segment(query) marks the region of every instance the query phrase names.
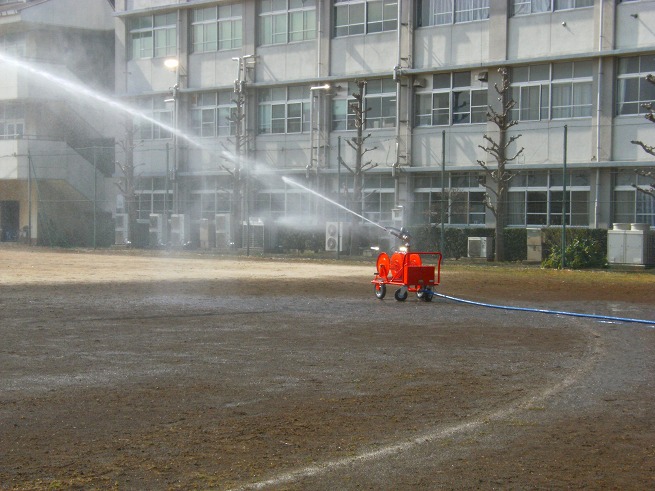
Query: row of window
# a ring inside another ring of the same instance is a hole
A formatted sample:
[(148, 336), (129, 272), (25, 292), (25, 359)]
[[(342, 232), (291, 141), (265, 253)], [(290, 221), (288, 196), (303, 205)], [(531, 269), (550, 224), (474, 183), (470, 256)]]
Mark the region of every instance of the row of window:
[(7, 102), (5, 103), (0, 103), (0, 140), (15, 139), (19, 139), (23, 137), (24, 133), (24, 121), (25, 117), (23, 103)]
[[(519, 121), (533, 121), (592, 117), (593, 107), (593, 65), (591, 61), (531, 65), (512, 68), (510, 96), (515, 103), (510, 117)], [(487, 83), (478, 81), (474, 71), (433, 74), (427, 88), (419, 88), (415, 94), (414, 127), (486, 123), (489, 97)], [(312, 98), (308, 85), (258, 89), (258, 134), (309, 133)], [(655, 54), (621, 58), (617, 64), (616, 115), (633, 115), (647, 113), (646, 104), (655, 102), (655, 85), (646, 80), (646, 75), (655, 72)], [(235, 105), (232, 91), (197, 93), (191, 96), (190, 125), (193, 134), (203, 137), (229, 136), (234, 134)], [(393, 128), (396, 123), (396, 82), (391, 79), (374, 79), (366, 82), (363, 89), (365, 116), (364, 125), (366, 129)], [(161, 97), (149, 97), (140, 101), (140, 109), (156, 121), (139, 124), (139, 137), (143, 139), (170, 138), (170, 132), (157, 126), (157, 121), (170, 126), (172, 122), (172, 105), (167, 105)], [(354, 130), (356, 121), (355, 100), (352, 95), (360, 90), (354, 82), (350, 82), (346, 90), (332, 98), (331, 131)]]
[[(261, 0), (258, 4), (258, 45), (271, 45), (315, 39), (317, 34), (316, 10), (317, 0)], [(243, 15), (241, 2), (222, 5), (192, 9), (190, 19), (191, 46), (194, 52), (204, 52), (237, 49), (243, 45)], [(332, 32), (334, 37), (366, 34), (396, 30), (398, 23), (398, 0), (334, 0), (333, 9), (334, 23)], [(164, 13), (130, 18), (128, 26), (130, 43), (130, 56), (134, 59), (171, 56), (176, 52), (177, 13)], [(489, 0), (420, 0), (416, 3), (417, 13), (417, 27), (424, 27), (485, 20), (489, 18)], [(593, 0), (511, 0), (511, 14), (516, 16), (544, 12), (573, 9), (593, 6)]]
[[(474, 172), (456, 172), (446, 175), (445, 191), (442, 196), (440, 175), (415, 177), (413, 199), (413, 223), (440, 223), (443, 210), (444, 222), (450, 225), (483, 226), (486, 220), (486, 210), (483, 202), (485, 190), (480, 180), (482, 176)], [(515, 176), (509, 189), (508, 224), (515, 226), (561, 226), (564, 201), (561, 171), (547, 172), (524, 172)], [(633, 185), (648, 186), (647, 179), (628, 169), (615, 173), (613, 200), (613, 221), (617, 223), (626, 222), (655, 223), (655, 199), (634, 189)], [(217, 213), (229, 213), (231, 205), (231, 186), (229, 177), (210, 177), (190, 182), (191, 194), (195, 209), (200, 209), (201, 218), (213, 219)], [(281, 184), (279, 188), (261, 190), (256, 194), (253, 211), (255, 215), (277, 218), (296, 213), (300, 209), (309, 209), (313, 204), (307, 194)], [(365, 175), (362, 202), (364, 216), (378, 224), (391, 220), (394, 206), (394, 184), (391, 176)], [(567, 225), (588, 226), (590, 209), (590, 177), (587, 171), (572, 171), (567, 179), (566, 204)], [(147, 219), (150, 213), (161, 213), (171, 209), (171, 194), (169, 189), (167, 205), (164, 178), (146, 178), (139, 185), (140, 217)], [(345, 203), (352, 190), (352, 179), (343, 178), (344, 190), (340, 200)]]

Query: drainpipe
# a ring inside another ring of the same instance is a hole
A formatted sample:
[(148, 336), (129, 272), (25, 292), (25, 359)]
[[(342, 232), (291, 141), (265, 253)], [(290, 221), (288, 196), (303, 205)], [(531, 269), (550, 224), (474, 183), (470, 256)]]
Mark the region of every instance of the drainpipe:
[(399, 193), (400, 189), (399, 184), (400, 148), (400, 115), (401, 105), (400, 101), (401, 95), (401, 78), (402, 54), (401, 48), (402, 8), (402, 1), (398, 0), (397, 5), (397, 64), (393, 70), (393, 77), (396, 83), (396, 126), (395, 130), (396, 148), (396, 156), (392, 171), (392, 175), (394, 178), (394, 190), (395, 206), (399, 206)]
[(598, 61), (597, 100), (596, 129), (597, 133), (596, 138), (596, 160), (597, 164), (596, 175), (596, 186), (594, 204), (594, 213), (593, 228), (598, 228), (600, 209), (600, 202), (599, 198), (600, 186), (600, 167), (599, 167), (601, 148), (601, 118), (602, 114), (601, 107), (602, 100), (603, 78), (604, 73), (602, 51), (603, 51), (604, 21), (604, 2), (601, 0), (599, 11), (599, 29), (598, 50), (599, 54)]

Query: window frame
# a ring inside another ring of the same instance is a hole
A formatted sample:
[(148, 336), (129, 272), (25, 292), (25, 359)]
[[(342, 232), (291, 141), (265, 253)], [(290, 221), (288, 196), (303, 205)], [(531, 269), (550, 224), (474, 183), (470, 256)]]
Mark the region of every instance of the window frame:
[[(489, 0), (420, 0), (417, 4), (417, 27), (435, 27), (439, 26), (484, 21), (489, 19), (490, 4)], [(464, 12), (470, 13), (469, 18), (464, 18)]]
[[(310, 118), (311, 96), (309, 86), (290, 86), (286, 87), (275, 87), (258, 89), (258, 135), (287, 134), (304, 134), (310, 132)], [(294, 93), (299, 92), (300, 97)], [(284, 96), (281, 95), (284, 90)]]
[[(240, 2), (230, 4), (196, 8), (191, 11), (190, 27), (191, 39), (191, 53), (199, 53), (234, 50), (242, 47), (243, 37), (243, 30), (242, 11)], [(213, 12), (213, 16), (199, 20), (195, 17), (201, 12), (209, 12)], [(199, 41), (197, 32), (202, 29), (202, 41)], [(223, 34), (227, 29), (230, 35), (225, 37), (221, 34)], [(229, 13), (225, 14), (228, 9)], [(208, 33), (206, 29), (210, 29)]]
[[(262, 0), (259, 7), (258, 18), (258, 29), (259, 46), (271, 46), (312, 40), (316, 38), (316, 0)], [(292, 30), (292, 25), (295, 18), (301, 18), (301, 28)]]
[[(164, 58), (168, 56), (173, 56), (177, 54), (177, 14), (174, 12), (167, 12), (167, 13), (144, 15), (129, 18), (127, 24), (129, 44), (129, 59), (133, 60), (159, 58)], [(144, 40), (149, 39), (149, 42), (137, 41), (142, 39)], [(163, 24), (157, 24), (163, 21)]]
[[(635, 116), (647, 114), (648, 110), (643, 106), (648, 103), (655, 104), (655, 86), (646, 80), (646, 76), (655, 72), (655, 55), (636, 55), (634, 56), (622, 57), (617, 60), (616, 74), (616, 95), (615, 116), (619, 117), (628, 116)], [(636, 82), (636, 89), (637, 95), (636, 99), (624, 100), (623, 95), (626, 93), (625, 86), (629, 82)], [(636, 61), (638, 65), (638, 71), (626, 71), (622, 73), (622, 64), (628, 65), (631, 60)], [(649, 56), (654, 60), (650, 63), (653, 65), (652, 70), (647, 70), (647, 63), (644, 59)], [(653, 92), (653, 97), (649, 99), (645, 97), (642, 91), (647, 93), (649, 89)], [(636, 112), (624, 110), (626, 106), (636, 108)]]
[[(415, 111), (414, 128), (430, 126), (450, 126), (466, 124), (487, 124), (489, 88), (485, 82), (478, 86), (472, 84), (472, 71), (446, 72), (432, 75), (432, 89), (422, 90), (415, 93), (415, 106), (419, 109)], [(461, 102), (469, 108), (465, 110), (455, 107), (456, 98), (455, 94), (461, 94), (465, 100)], [(425, 112), (425, 102), (420, 100), (430, 97), (431, 113)], [(468, 81), (468, 85), (456, 83), (456, 78), (462, 78), (464, 75)], [(449, 77), (449, 87), (444, 87), (445, 75)], [(473, 104), (474, 99), (482, 97), (483, 103)], [(430, 124), (424, 124), (428, 117), (430, 118)], [(444, 118), (447, 114), (448, 121), (444, 123)], [(460, 119), (455, 119), (458, 114)], [(447, 101), (447, 107), (443, 104)]]
[[(338, 38), (356, 35), (363, 35), (394, 31), (398, 29), (397, 9), (396, 5), (398, 0), (335, 0), (333, 6), (333, 11), (334, 23), (332, 33), (332, 38)], [(347, 18), (346, 23), (340, 23), (343, 17)], [(354, 17), (357, 21), (350, 21)], [(372, 15), (376, 15), (375, 19)]]
[[(396, 82), (392, 79), (370, 79), (364, 84), (363, 93), (365, 114), (364, 119), (364, 129), (369, 130), (396, 128)], [(356, 99), (351, 95), (359, 90), (356, 83), (348, 82), (348, 95), (344, 97), (334, 97), (332, 101), (332, 108), (331, 131), (350, 131), (355, 130), (355, 109)]]

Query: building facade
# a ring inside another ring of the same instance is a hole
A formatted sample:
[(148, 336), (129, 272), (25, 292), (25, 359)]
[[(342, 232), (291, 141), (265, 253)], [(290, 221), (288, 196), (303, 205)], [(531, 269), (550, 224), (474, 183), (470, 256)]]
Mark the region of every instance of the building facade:
[(0, 0), (0, 230), (0, 240), (62, 245), (92, 244), (93, 230), (103, 217), (110, 223), (115, 202), (112, 182), (114, 171), (114, 128), (102, 107), (95, 106), (82, 94), (86, 91), (98, 91), (113, 97), (114, 57), (113, 11), (110, 4), (104, 0), (85, 1), (83, 10), (75, 0)]
[[(225, 1), (119, 0), (115, 1), (116, 96), (140, 107), (151, 119), (134, 121), (134, 160), (142, 166), (138, 172), (139, 219), (146, 222), (152, 214), (183, 216), (194, 241), (208, 225), (220, 228), (217, 217), (229, 216), (239, 207), (239, 223), (249, 217), (267, 225), (287, 223), (320, 228), (330, 221), (349, 221), (337, 207), (308, 190), (355, 210), (356, 198), (366, 220), (385, 226), (439, 223), (459, 227), (494, 227), (494, 216), (485, 206), (485, 175), (478, 161), (494, 164), (485, 151), (483, 135), (498, 136), (497, 128), (487, 120), (488, 106), (496, 107), (500, 68), (508, 69), (513, 118), (519, 123), (509, 130), (509, 156), (523, 150), (506, 168), (516, 172), (509, 189), (508, 225), (518, 227), (562, 225), (564, 205), (569, 226), (607, 229), (615, 222), (643, 222), (655, 225), (654, 199), (634, 189), (649, 182), (634, 171), (654, 167), (653, 158), (631, 141), (655, 142), (655, 127), (644, 118), (644, 103), (655, 101), (655, 87), (644, 78), (655, 70), (655, 0), (415, 0), (261, 0)], [(350, 145), (358, 131), (354, 105), (361, 80), (365, 112), (363, 148)], [(358, 152), (368, 170), (364, 171), (361, 197), (357, 195), (354, 176)], [(247, 175), (241, 199), (235, 200), (235, 182)]]

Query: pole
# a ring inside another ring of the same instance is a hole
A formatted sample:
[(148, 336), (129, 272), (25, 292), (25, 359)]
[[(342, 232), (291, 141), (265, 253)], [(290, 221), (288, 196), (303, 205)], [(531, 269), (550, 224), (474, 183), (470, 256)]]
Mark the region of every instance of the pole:
[(31, 189), (32, 181), (31, 177), (32, 171), (31, 155), (29, 149), (28, 152), (28, 205), (28, 227), (27, 240), (29, 245), (32, 246), (32, 191)]
[(566, 265), (565, 253), (566, 251), (566, 226), (567, 204), (567, 149), (568, 128), (566, 124), (564, 127), (563, 152), (563, 185), (562, 208), (562, 236), (561, 243), (562, 257), (561, 264), (563, 270)]
[(94, 190), (93, 213), (93, 249), (95, 250), (97, 247), (97, 151), (96, 153), (97, 148), (94, 144), (93, 151), (93, 157), (94, 179)]
[(164, 208), (164, 238), (167, 248), (170, 242), (169, 229), (168, 204), (168, 200), (170, 181), (169, 183), (170, 171), (170, 153), (169, 144), (170, 143), (166, 142), (166, 157), (165, 162), (166, 162), (165, 185)]
[(446, 135), (446, 131), (442, 129), (442, 161), (441, 184), (441, 196), (440, 219), (441, 231), (440, 242), (440, 246), (442, 253), (445, 253), (445, 205), (444, 201), (445, 195), (445, 161), (446, 153), (445, 149)]
[[(337, 203), (341, 206), (341, 136), (338, 136), (338, 142), (337, 169), (338, 180), (337, 184)], [(336, 255), (338, 260), (340, 258), (341, 236), (341, 225), (340, 223), (341, 211), (340, 207), (337, 211), (337, 248)]]

